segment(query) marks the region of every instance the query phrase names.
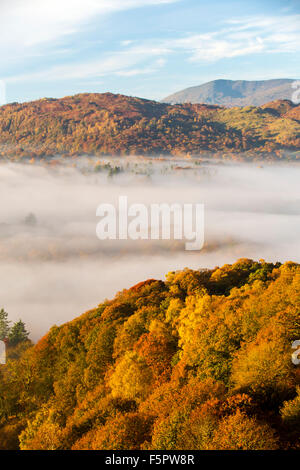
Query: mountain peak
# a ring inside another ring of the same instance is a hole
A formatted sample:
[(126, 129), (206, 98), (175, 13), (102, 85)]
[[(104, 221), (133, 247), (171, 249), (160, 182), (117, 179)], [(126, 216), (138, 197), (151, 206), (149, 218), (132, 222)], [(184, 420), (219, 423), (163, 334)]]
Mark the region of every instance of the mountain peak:
[(180, 104), (189, 102), (194, 104), (199, 103), (215, 104), (229, 107), (238, 106), (250, 106), (248, 105), (260, 106), (272, 101), (279, 100), (291, 99), (293, 90), (291, 84), (295, 81), (292, 79), (282, 79), (260, 80), (255, 81), (241, 80), (218, 79), (203, 84), (185, 89), (171, 95), (162, 100), (162, 102), (173, 104)]

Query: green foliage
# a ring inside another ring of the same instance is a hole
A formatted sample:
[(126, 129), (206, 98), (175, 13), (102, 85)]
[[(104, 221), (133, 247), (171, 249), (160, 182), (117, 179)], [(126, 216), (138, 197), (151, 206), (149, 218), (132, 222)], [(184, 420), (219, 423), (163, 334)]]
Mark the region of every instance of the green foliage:
[(12, 346), (16, 346), (17, 344), (28, 340), (29, 332), (26, 331), (25, 323), (21, 320), (20, 320), (16, 322), (15, 322), (11, 329), (10, 329), (8, 337), (9, 343)]
[(8, 319), (8, 313), (2, 308), (0, 311), (0, 340), (2, 340), (3, 341), (6, 337), (7, 339), (10, 329), (10, 322)]

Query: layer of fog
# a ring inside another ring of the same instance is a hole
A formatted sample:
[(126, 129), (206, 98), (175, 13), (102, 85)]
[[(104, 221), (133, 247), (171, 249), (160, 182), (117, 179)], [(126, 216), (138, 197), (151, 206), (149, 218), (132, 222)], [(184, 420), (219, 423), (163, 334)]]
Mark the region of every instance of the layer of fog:
[[(242, 257), (272, 261), (300, 261), (299, 237), (300, 233), (300, 167), (292, 166), (218, 165), (189, 165), (189, 170), (171, 169), (169, 162), (156, 163), (151, 162), (151, 171), (126, 171), (109, 179), (106, 172), (96, 173), (83, 169), (60, 166), (53, 168), (34, 165), (0, 164), (0, 258), (1, 262), (0, 285), (0, 308), (4, 306), (12, 320), (24, 319), (31, 333), (31, 337), (35, 340), (43, 334), (54, 324), (61, 324), (94, 307), (106, 298), (111, 298), (118, 291), (147, 278), (163, 278), (168, 271), (189, 267), (194, 269), (231, 263)], [(180, 241), (100, 241), (96, 236), (96, 207), (103, 202), (116, 203), (119, 195), (127, 195), (129, 203), (196, 202), (205, 204), (205, 246), (203, 250), (190, 252), (184, 250), (184, 243)]]

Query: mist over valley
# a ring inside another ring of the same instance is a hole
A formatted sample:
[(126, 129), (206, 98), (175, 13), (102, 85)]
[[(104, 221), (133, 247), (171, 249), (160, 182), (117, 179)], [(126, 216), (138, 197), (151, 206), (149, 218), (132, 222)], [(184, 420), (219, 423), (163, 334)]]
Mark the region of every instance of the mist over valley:
[[(70, 320), (119, 291), (148, 278), (163, 279), (168, 272), (188, 267), (193, 269), (210, 268), (233, 262), (242, 257), (272, 261), (300, 260), (299, 234), (300, 230), (300, 168), (296, 165), (253, 165), (216, 162), (212, 164), (195, 159), (158, 159), (130, 157), (123, 159), (76, 159), (49, 165), (41, 164), (1, 163), (0, 168), (0, 187), (2, 202), (0, 210), (0, 258), (1, 262), (0, 289), (1, 304), (8, 311), (12, 320), (24, 319), (30, 330), (32, 339), (36, 340), (54, 324), (58, 325)], [(120, 195), (128, 197), (129, 203), (142, 203), (146, 205), (153, 203), (205, 203), (205, 243), (202, 251), (185, 251), (183, 240), (99, 240), (96, 235), (96, 209), (100, 203), (116, 204)]]

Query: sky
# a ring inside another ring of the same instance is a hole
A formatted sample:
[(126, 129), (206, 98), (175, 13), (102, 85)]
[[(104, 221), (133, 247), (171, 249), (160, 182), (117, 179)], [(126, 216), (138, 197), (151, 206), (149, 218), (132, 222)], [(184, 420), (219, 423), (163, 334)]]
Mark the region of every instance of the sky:
[(0, 103), (28, 101), (45, 97), (59, 97), (86, 92), (111, 92), (157, 100), (182, 89), (216, 79), (231, 79), (256, 80), (276, 78), (300, 79), (300, 0), (117, 0), (0, 0)]

